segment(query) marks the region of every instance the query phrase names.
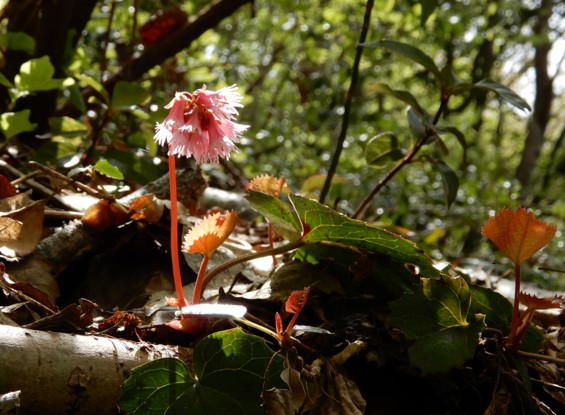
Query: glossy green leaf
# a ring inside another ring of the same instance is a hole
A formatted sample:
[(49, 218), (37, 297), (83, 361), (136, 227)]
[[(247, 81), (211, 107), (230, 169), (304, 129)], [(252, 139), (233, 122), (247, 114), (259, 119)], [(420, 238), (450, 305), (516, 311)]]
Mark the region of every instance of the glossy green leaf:
[(410, 129), (413, 135), (417, 139), (422, 138), (426, 133), (426, 125), (422, 116), (422, 115), (412, 108), (408, 108), (406, 113)]
[(438, 169), (442, 178), (443, 186), (446, 194), (447, 206), (449, 207), (452, 205), (456, 198), (459, 187), (459, 179), (456, 173), (444, 162), (440, 160), (435, 160), (434, 164)]
[(100, 173), (110, 178), (120, 180), (124, 180), (124, 175), (117, 167), (113, 165), (105, 159), (101, 159), (94, 165), (95, 169)]
[(410, 44), (400, 42), (386, 39), (379, 41), (364, 43), (362, 46), (369, 47), (378, 48), (401, 55), (421, 65), (429, 71), (433, 73), (436, 78), (440, 80), (440, 71), (434, 62), (433, 59), (418, 48)]
[(416, 265), (424, 276), (435, 276), (439, 273), (433, 266), (431, 260), (412, 242), (405, 239), (398, 235), (361, 221), (351, 219), (313, 200), (295, 195), (288, 195), (292, 202), (300, 218), (307, 228), (307, 232), (303, 239), (307, 243), (329, 242), (351, 247), (373, 253), (383, 254), (396, 261), (403, 263), (408, 263)]
[(495, 92), (500, 98), (521, 110), (526, 110), (531, 111), (531, 108), (527, 102), (517, 94), (513, 91), (505, 86), (494, 81), (489, 79), (484, 79), (474, 84), (474, 88), (489, 90)]
[(531, 111), (531, 108), (527, 102), (512, 90), (501, 84), (489, 79), (485, 79), (475, 83), (468, 83), (460, 82), (451, 87), (449, 93), (452, 95), (458, 95), (469, 91), (473, 89), (477, 89), (495, 92), (501, 99), (518, 108), (525, 111)]
[(4, 49), (8, 49), (17, 50), (24, 52), (31, 55), (34, 53), (36, 45), (34, 38), (28, 34), (24, 32), (7, 32), (9, 33), (0, 34), (0, 48)]
[(512, 304), (505, 297), (491, 289), (475, 285), (471, 285), (470, 290), (472, 298), (471, 309), (470, 313), (480, 313), (486, 316), (486, 322), (487, 326), (499, 330), (504, 334), (508, 334), (510, 321), (512, 313)]
[(226, 413), (237, 415), (256, 414), (264, 414), (261, 395), (263, 388), (281, 387), (285, 385), (280, 378), (283, 367), (282, 357), (273, 353), (261, 338), (244, 333), (241, 329), (233, 329), (219, 332), (206, 337), (195, 346), (193, 356), (193, 377), (184, 363), (178, 359), (168, 358), (153, 361), (134, 369), (130, 378), (123, 384), (119, 407), (130, 415), (170, 415), (184, 413), (195, 415), (212, 415)]
[(75, 83), (68, 87), (69, 94), (69, 99), (72, 104), (79, 110), (82, 115), (86, 112), (86, 104), (78, 83)]
[(150, 100), (151, 96), (149, 92), (138, 83), (132, 82), (118, 81), (114, 87), (110, 106), (114, 109), (122, 107), (128, 107), (134, 105), (144, 105)]
[(260, 192), (249, 190), (247, 195), (245, 197), (254, 209), (263, 216), (280, 232), (288, 237), (295, 237), (301, 233), (302, 227), (298, 218), (292, 208), (288, 204), (273, 196)]
[(473, 357), (480, 331), (485, 327), (483, 315), (469, 313), (472, 299), (470, 290), (465, 280), (461, 277), (451, 277), (443, 274), (438, 278), (422, 278), (422, 284), (415, 289), (414, 293), (405, 295), (399, 299), (391, 302), (391, 323), (399, 327), (409, 339), (415, 340), (409, 348), (410, 359), (412, 363), (426, 373), (443, 372), (460, 365), (466, 360)]
[(384, 132), (372, 138), (368, 141), (365, 151), (365, 157), (368, 164), (377, 167), (384, 167), (391, 162), (400, 160), (404, 155), (404, 151), (399, 145), (397, 137), (392, 132)]
[(396, 98), (404, 102), (408, 105), (415, 108), (418, 111), (423, 114), (424, 111), (419, 104), (417, 100), (410, 92), (402, 90), (397, 90), (393, 89), (388, 85), (383, 83), (379, 83), (374, 86), (374, 90), (378, 93), (385, 94)]
[(29, 109), (26, 109), (21, 111), (15, 112), (7, 112), (0, 115), (0, 129), (6, 138), (8, 139), (15, 136), (20, 133), (34, 131), (37, 126), (37, 124), (29, 121), (29, 116), (31, 112)]
[(21, 65), (19, 74), (15, 76), (15, 85), (18, 90), (23, 91), (44, 91), (59, 88), (64, 81), (60, 79), (53, 79), (54, 73), (54, 68), (50, 61), (50, 59), (47, 55), (42, 57), (29, 60)]
[(146, 155), (139, 155), (129, 151), (113, 149), (106, 151), (102, 154), (95, 154), (95, 157), (103, 157), (119, 169), (128, 180), (132, 180), (140, 184), (144, 184), (157, 179), (167, 172), (166, 164), (156, 165), (152, 156)]

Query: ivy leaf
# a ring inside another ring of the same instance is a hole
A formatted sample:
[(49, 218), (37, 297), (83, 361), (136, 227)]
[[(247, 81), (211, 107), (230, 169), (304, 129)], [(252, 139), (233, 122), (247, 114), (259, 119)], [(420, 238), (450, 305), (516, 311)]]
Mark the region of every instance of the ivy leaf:
[(54, 72), (54, 68), (50, 61), (50, 57), (46, 55), (42, 57), (29, 60), (21, 65), (19, 74), (15, 76), (15, 85), (18, 90), (23, 91), (45, 91), (58, 88), (63, 84), (63, 80), (57, 79), (53, 79)]
[(37, 126), (37, 124), (29, 121), (29, 116), (31, 112), (29, 109), (26, 109), (21, 111), (15, 112), (7, 112), (0, 115), (0, 129), (3, 133), (7, 139), (8, 139), (17, 135), (24, 132), (34, 131)]
[(555, 234), (557, 226), (536, 220), (532, 212), (527, 212), (526, 208), (519, 208), (515, 211), (509, 208), (506, 208), (499, 211), (495, 216), (490, 218), (484, 225), (482, 230), (482, 234), (492, 241), (497, 247), (501, 251), (516, 264), (518, 264), (528, 259), (534, 254), (548, 244)]
[(398, 262), (415, 264), (423, 275), (430, 276), (437, 276), (440, 272), (433, 267), (432, 261), (414, 243), (386, 230), (373, 226), (361, 221), (351, 219), (313, 200), (295, 195), (288, 195), (302, 222), (311, 230), (303, 238), (304, 242), (309, 243), (330, 242), (352, 247), (368, 252), (383, 254)]
[(264, 340), (256, 336), (248, 335), (239, 328), (215, 333), (206, 337), (195, 346), (193, 356), (194, 378), (182, 360), (167, 358), (153, 361), (134, 369), (129, 379), (124, 383), (119, 403), (120, 408), (131, 415), (170, 415), (182, 413), (188, 413), (196, 415), (212, 415), (222, 413), (228, 413), (236, 415), (264, 415), (261, 395), (264, 387), (285, 387), (280, 375), (283, 370), (283, 359), (268, 348)]
[(441, 78), (440, 70), (436, 65), (431, 57), (418, 48), (412, 45), (392, 40), (385, 39), (380, 41), (370, 42), (361, 45), (361, 46), (378, 48), (401, 55), (421, 65), (433, 74), (437, 80)]
[(295, 213), (288, 204), (275, 197), (265, 193), (249, 190), (247, 195), (245, 197), (255, 210), (262, 215), (279, 231), (290, 238), (301, 233), (302, 227), (298, 218)]
[(383, 132), (370, 139), (365, 150), (365, 157), (368, 164), (377, 167), (385, 167), (389, 162), (401, 159), (404, 155), (403, 149), (399, 146), (397, 137), (392, 132)]
[(471, 322), (468, 318), (471, 304), (471, 293), (467, 284), (462, 277), (452, 277), (442, 274), (438, 279), (424, 278), (413, 294), (407, 294), (389, 304), (392, 310), (391, 323), (399, 327), (413, 343), (409, 348), (410, 361), (425, 373), (445, 372), (454, 367), (461, 365), (468, 359), (473, 357), (480, 331), (484, 328), (484, 316), (477, 314), (471, 316)]

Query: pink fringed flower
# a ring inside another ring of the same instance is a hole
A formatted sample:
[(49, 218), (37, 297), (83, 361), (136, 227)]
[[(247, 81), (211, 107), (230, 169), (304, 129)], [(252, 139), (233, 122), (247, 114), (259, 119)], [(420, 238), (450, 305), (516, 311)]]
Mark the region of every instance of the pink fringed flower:
[(239, 142), (239, 136), (250, 126), (238, 124), (233, 121), (238, 113), (236, 107), (243, 107), (240, 102), (242, 98), (235, 85), (215, 91), (210, 91), (204, 86), (192, 93), (184, 92), (177, 92), (174, 99), (164, 108), (170, 109), (169, 114), (162, 124), (157, 123), (155, 136), (155, 140), (161, 145), (168, 145), (170, 154), (179, 155), (188, 157), (193, 156), (198, 164), (209, 162), (218, 162), (220, 157), (229, 158), (230, 153), (236, 149), (235, 143)]

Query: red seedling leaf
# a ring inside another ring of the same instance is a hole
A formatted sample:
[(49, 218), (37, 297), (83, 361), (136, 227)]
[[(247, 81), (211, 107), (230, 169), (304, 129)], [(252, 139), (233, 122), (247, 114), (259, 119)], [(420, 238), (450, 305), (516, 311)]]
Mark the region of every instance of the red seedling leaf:
[(158, 223), (163, 213), (164, 207), (153, 194), (146, 194), (134, 200), (129, 207), (128, 213), (131, 219), (140, 220), (153, 224)]
[(502, 252), (516, 264), (518, 264), (528, 259), (534, 254), (548, 244), (555, 234), (557, 226), (536, 220), (532, 212), (528, 212), (525, 208), (519, 208), (515, 211), (509, 208), (506, 208), (499, 211), (495, 216), (490, 218), (484, 225), (482, 230), (482, 234), (492, 241)]
[(529, 309), (537, 310), (546, 309), (561, 308), (565, 308), (565, 298), (562, 296), (557, 296), (546, 298), (540, 298), (534, 295), (529, 294), (522, 292), (520, 292), (518, 297), (520, 302), (524, 305)]
[(283, 339), (283, 324), (282, 319), (279, 313), (277, 312), (275, 315), (275, 330), (278, 337), (281, 342)]
[(0, 199), (3, 199), (9, 197), (14, 196), (17, 194), (17, 190), (5, 176), (0, 174)]
[(287, 300), (285, 306), (285, 310), (290, 313), (297, 314), (301, 312), (305, 305), (307, 301), (310, 288), (306, 286), (303, 290), (293, 291)]

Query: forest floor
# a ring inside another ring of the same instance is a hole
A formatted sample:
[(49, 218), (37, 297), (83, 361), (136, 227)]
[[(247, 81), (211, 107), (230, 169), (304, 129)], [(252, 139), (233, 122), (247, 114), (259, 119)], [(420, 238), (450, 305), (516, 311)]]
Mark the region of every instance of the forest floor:
[[(551, 360), (526, 359), (505, 351), (496, 332), (483, 332), (473, 358), (446, 373), (424, 374), (409, 363), (408, 348), (410, 343), (401, 331), (390, 324), (389, 298), (382, 294), (379, 286), (362, 272), (362, 263), (355, 269), (345, 269), (339, 265), (340, 258), (314, 265), (279, 256), (275, 267), (271, 257), (258, 259), (222, 273), (211, 282), (204, 293), (205, 301), (244, 305), (257, 322), (272, 328), (275, 323), (275, 313), (281, 312), (285, 321), (284, 302), (293, 291), (311, 287), (308, 301), (297, 324), (320, 328), (324, 332), (305, 332), (294, 350), (300, 358), (304, 375), (312, 373), (317, 357), (333, 361), (332, 376), (342, 381), (322, 386), (330, 404), (316, 406), (300, 404), (305, 413), (432, 414), (565, 414), (565, 367)], [(168, 209), (156, 220), (131, 220), (131, 215), (120, 221), (111, 209), (96, 212), (94, 225), (84, 226), (84, 209), (76, 204), (75, 199), (86, 199), (85, 192), (48, 174), (18, 183), (18, 194), (29, 188), (29, 200), (21, 205), (4, 207), (5, 215), (24, 224), (19, 237), (5, 243), (0, 298), (0, 324), (15, 329), (71, 334), (88, 338), (100, 336), (146, 345), (163, 345), (191, 350), (207, 333), (234, 326), (233, 322), (219, 321), (206, 332), (193, 334), (173, 330), (165, 324), (173, 318), (175, 309), (166, 303), (174, 294), (170, 254)], [(179, 186), (189, 190), (182, 201), (193, 216), (214, 208), (234, 208), (239, 211), (239, 222), (228, 243), (215, 254), (210, 268), (235, 256), (251, 252), (267, 244), (267, 228), (251, 211), (240, 193), (206, 188), (199, 174), (183, 174)], [(535, 321), (545, 332), (544, 354), (557, 359), (565, 358), (565, 319), (563, 313), (539, 313)], [(183, 281), (187, 299), (193, 290), (199, 259), (181, 252)], [(25, 394), (37, 394), (33, 382), (21, 385), (16, 379), (0, 380), (0, 394), (20, 389), (23, 407), (31, 401)], [(168, 184), (166, 179), (119, 200), (126, 206), (142, 194), (157, 193), (157, 199), (168, 199)], [(38, 370), (34, 362), (19, 362), (18, 369), (33, 379)], [(7, 241), (11, 224), (3, 222), (3, 240)], [(18, 176), (13, 169), (3, 172), (13, 180)], [(180, 226), (185, 230), (195, 221), (194, 217)], [(109, 398), (102, 392), (98, 399), (116, 399), (115, 393)], [(87, 197), (90, 204), (96, 202), (95, 193)], [(267, 342), (275, 351), (278, 346), (271, 340)], [(12, 364), (4, 358), (4, 371)], [(59, 353), (73, 353), (62, 346)], [(56, 413), (44, 406), (42, 413)], [(42, 399), (36, 396), (32, 404), (37, 405)], [(49, 370), (58, 371), (56, 361)], [(515, 365), (519, 358), (525, 364)]]

